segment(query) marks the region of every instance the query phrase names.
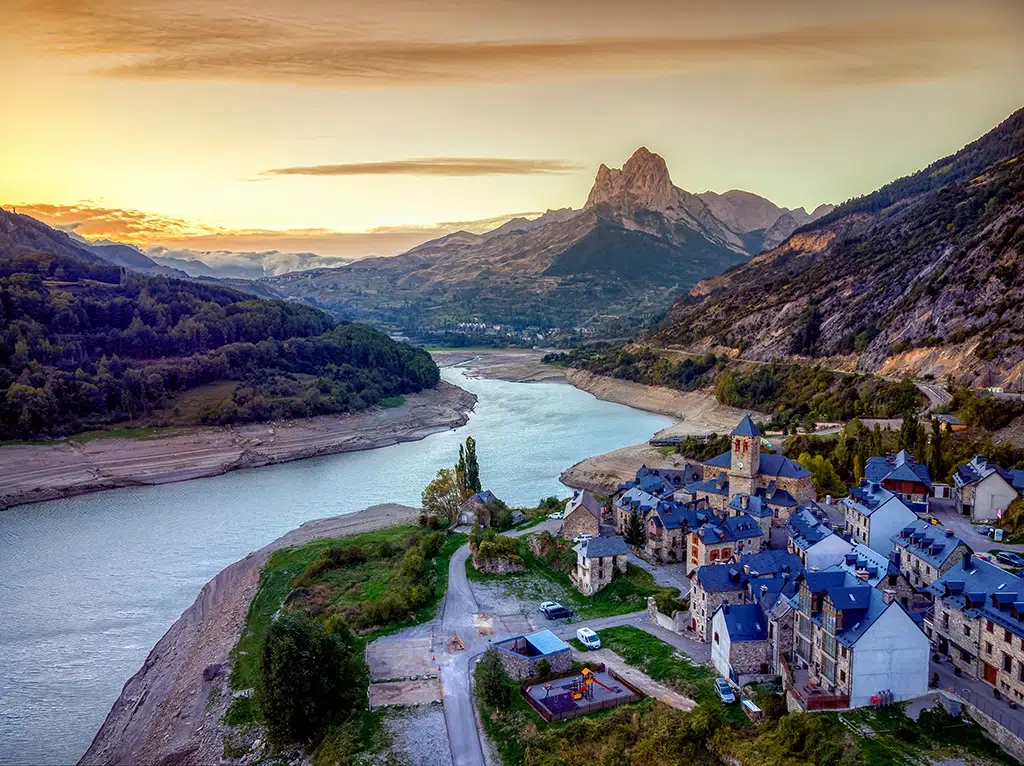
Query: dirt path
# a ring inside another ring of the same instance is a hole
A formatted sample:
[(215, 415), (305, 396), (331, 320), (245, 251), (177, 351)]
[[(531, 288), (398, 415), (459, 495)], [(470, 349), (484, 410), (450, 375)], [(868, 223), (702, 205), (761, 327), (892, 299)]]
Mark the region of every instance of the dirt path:
[(464, 425), (477, 400), (475, 395), (442, 381), (436, 388), (406, 397), (406, 403), (398, 408), (375, 409), (346, 416), (323, 416), (306, 419), (223, 427), (198, 428), (159, 438), (135, 439), (98, 439), (82, 443), (62, 442), (47, 445), (0, 446), (0, 510), (16, 505), (126, 486), (160, 484), (218, 475), (240, 468), (261, 466), (328, 454), (374, 448), (421, 439), (434, 432)]
[[(347, 536), (400, 524), (416, 523), (419, 510), (398, 504), (377, 505), (357, 513), (307, 522), (261, 549), (232, 564), (207, 583), (192, 606), (188, 608), (154, 647), (140, 670), (127, 682), (80, 764), (170, 764), (182, 766), (220, 763), (224, 748), (219, 723), (229, 695), (224, 694), (230, 652), (240, 636), (248, 608), (258, 588), (260, 572), (269, 554), (280, 548), (301, 544), (317, 538)], [(221, 704), (211, 704), (211, 699), (221, 700)], [(222, 692), (211, 696), (213, 688)]]

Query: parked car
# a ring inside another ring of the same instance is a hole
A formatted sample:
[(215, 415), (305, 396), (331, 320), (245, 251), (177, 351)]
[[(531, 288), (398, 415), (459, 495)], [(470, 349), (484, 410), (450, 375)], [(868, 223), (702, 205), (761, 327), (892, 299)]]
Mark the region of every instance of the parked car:
[(989, 537), (994, 533), (994, 529), (990, 526), (982, 526), (977, 530), (979, 534), (984, 536)]
[(716, 692), (724, 704), (731, 704), (736, 701), (736, 697), (730, 684), (724, 678), (716, 678), (715, 683)]
[(1024, 558), (1017, 554), (1012, 552), (1004, 552), (996, 553), (996, 558), (1000, 563), (1015, 567), (1024, 567)]
[(550, 620), (572, 617), (572, 610), (555, 602), (544, 602), (541, 608), (546, 618)]
[(589, 628), (583, 627), (576, 630), (576, 637), (585, 647), (591, 650), (596, 650), (602, 648), (598, 634), (593, 630)]
[(559, 511), (548, 514), (548, 518), (554, 520), (559, 520), (563, 519), (565, 515), (565, 511)]
[(573, 538), (573, 543), (579, 544), (580, 543), (586, 542), (593, 539), (594, 536), (590, 534), (581, 534)]

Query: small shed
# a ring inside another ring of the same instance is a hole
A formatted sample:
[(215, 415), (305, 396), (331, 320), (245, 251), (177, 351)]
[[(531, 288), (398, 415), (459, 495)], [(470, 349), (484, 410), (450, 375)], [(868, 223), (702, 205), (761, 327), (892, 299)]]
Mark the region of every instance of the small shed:
[(547, 659), (552, 673), (563, 673), (571, 670), (571, 651), (569, 645), (555, 635), (552, 631), (546, 629), (526, 636), (517, 636), (494, 644), (506, 673), (514, 678), (521, 680), (537, 676), (537, 665), (542, 660)]

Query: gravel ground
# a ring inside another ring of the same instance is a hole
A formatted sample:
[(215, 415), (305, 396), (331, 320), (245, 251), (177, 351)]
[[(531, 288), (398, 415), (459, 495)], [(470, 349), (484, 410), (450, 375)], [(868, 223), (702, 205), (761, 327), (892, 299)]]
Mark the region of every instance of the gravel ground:
[(393, 741), (389, 753), (383, 758), (383, 763), (393, 763), (411, 766), (452, 766), (453, 762), (449, 746), (443, 707), (439, 704), (392, 709), (383, 722)]

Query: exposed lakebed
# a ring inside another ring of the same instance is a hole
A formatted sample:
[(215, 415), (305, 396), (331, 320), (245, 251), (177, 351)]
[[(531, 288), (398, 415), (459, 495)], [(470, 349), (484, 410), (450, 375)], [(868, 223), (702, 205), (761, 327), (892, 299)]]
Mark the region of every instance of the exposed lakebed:
[(11, 509), (0, 514), (0, 763), (73, 763), (85, 750), (128, 677), (137, 670), (154, 644), (217, 571), (307, 520), (352, 512), (383, 501), (418, 505), (421, 490), (438, 469), (455, 463), (458, 442), (470, 435), (477, 439), (484, 484), (512, 505), (535, 504), (542, 496), (568, 494), (558, 480), (559, 472), (583, 458), (642, 441), (673, 422), (668, 418), (609, 403), (564, 384), (516, 383), (467, 377), (462, 370), (448, 368), (442, 376), (480, 397), (468, 426), (435, 434), (422, 441), (259, 468), (173, 484), (115, 490)]

